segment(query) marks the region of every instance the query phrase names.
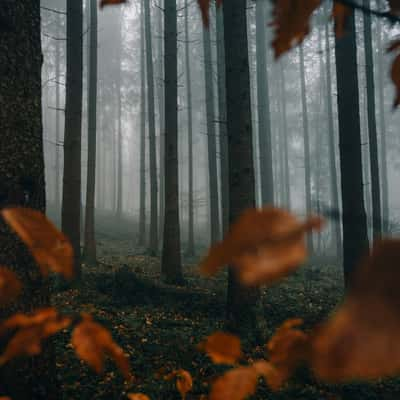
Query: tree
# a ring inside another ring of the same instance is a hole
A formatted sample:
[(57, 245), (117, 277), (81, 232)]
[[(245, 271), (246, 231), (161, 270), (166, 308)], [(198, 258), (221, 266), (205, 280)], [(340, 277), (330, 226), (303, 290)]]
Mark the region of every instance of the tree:
[(265, 0), (256, 0), (256, 46), (257, 50), (256, 54), (257, 76), (257, 94), (258, 116), (258, 132), (259, 140), (260, 162), (261, 192), (261, 198), (262, 204), (273, 204), (274, 200), (273, 170), (272, 155), (271, 120), (270, 115), (269, 92), (269, 88), (267, 72), (267, 65), (266, 24)]
[(183, 280), (181, 262), (179, 213), (178, 158), (178, 116), (177, 93), (177, 12), (175, 0), (165, 1), (164, 38), (165, 92), (165, 163), (164, 167), (165, 177), (165, 211), (162, 254), (161, 265), (161, 274), (164, 281), (175, 284), (181, 284)]
[[(255, 190), (252, 137), (249, 66), (248, 55), (247, 26), (246, 17), (246, 0), (230, 0), (223, 3), (226, 82), (227, 125), (228, 137), (229, 165), (229, 200), (230, 222), (234, 221), (245, 209), (255, 206)], [(231, 330), (247, 334), (251, 332), (258, 332), (256, 308), (260, 299), (260, 292), (255, 288), (244, 287), (239, 281), (232, 268), (230, 268), (228, 282), (227, 305), (227, 313), (228, 325)]]
[(359, 94), (358, 85), (356, 37), (354, 11), (349, 9), (346, 34), (341, 37), (336, 37), (335, 47), (336, 61), (337, 91), (339, 130), (339, 143), (343, 215), (342, 219), (343, 233), (343, 266), (346, 285), (350, 285), (354, 269), (361, 255), (368, 247), (367, 227), (363, 193), (363, 180), (360, 123)]
[[(0, 124), (1, 128), (0, 143), (0, 168), (2, 175), (0, 186), (0, 202), (1, 208), (9, 206), (20, 206), (33, 208), (45, 212), (45, 191), (41, 100), (41, 74), (42, 60), (40, 26), (40, 2), (28, 0), (16, 2), (7, 0), (0, 2), (0, 21), (7, 21), (7, 26), (1, 23), (0, 46), (0, 68), (2, 72), (0, 83)], [(17, 274), (25, 289), (20, 297), (9, 307), (5, 306), (0, 309), (0, 319), (5, 318), (16, 312), (29, 312), (39, 307), (47, 307), (50, 301), (49, 297), (48, 282), (43, 279), (30, 253), (13, 232), (0, 220), (0, 263), (9, 267)], [(32, 359), (20, 359), (0, 368), (0, 393), (19, 400), (42, 399), (58, 399), (53, 348), (49, 342), (41, 355)], [(0, 343), (3, 349), (4, 338)]]
[(117, 104), (117, 146), (116, 150), (117, 168), (116, 184), (117, 188), (116, 195), (116, 214), (118, 219), (122, 219), (122, 211), (123, 189), (122, 185), (123, 165), (122, 138), (122, 67), (122, 33), (123, 15), (121, 10), (118, 11), (118, 30), (117, 53), (116, 78), (116, 88), (115, 88)]
[(97, 4), (96, 0), (91, 0), (87, 3), (90, 7), (90, 26), (88, 46), (89, 57), (88, 82), (88, 149), (87, 172), (86, 207), (85, 214), (85, 226), (84, 257), (86, 261), (91, 264), (96, 264), (96, 258), (95, 220), (95, 197), (96, 175), (96, 137), (97, 125), (96, 121), (97, 115), (97, 24)]
[(74, 257), (75, 269), (79, 279), (80, 273), (80, 249), (81, 197), (81, 136), (82, 130), (81, 126), (82, 118), (82, 75), (83, 57), (82, 53), (83, 31), (83, 23), (82, 0), (67, 0), (67, 52), (66, 57), (67, 61), (66, 82), (65, 123), (64, 150), (64, 165), (63, 188), (62, 211), (62, 230), (71, 241), (74, 251)]
[(154, 82), (153, 52), (152, 47), (151, 21), (150, 4), (150, 0), (144, 0), (145, 33), (146, 43), (146, 63), (147, 85), (148, 117), (149, 139), (149, 151), (150, 173), (150, 232), (149, 249), (151, 254), (156, 254), (158, 251), (158, 193), (156, 149), (155, 111)]

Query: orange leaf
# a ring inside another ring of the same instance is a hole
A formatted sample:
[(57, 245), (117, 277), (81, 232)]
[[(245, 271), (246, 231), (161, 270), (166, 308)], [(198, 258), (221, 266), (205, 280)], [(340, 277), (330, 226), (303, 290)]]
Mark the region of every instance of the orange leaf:
[(113, 340), (110, 332), (99, 324), (93, 321), (92, 317), (86, 313), (82, 315), (83, 320), (75, 328), (72, 334), (72, 338), (71, 342), (74, 347), (78, 357), (88, 363), (97, 373), (101, 373), (104, 368), (105, 357), (108, 356), (113, 359), (119, 369), (127, 380), (130, 380), (132, 377), (128, 358), (123, 351)]
[(105, 6), (116, 5), (121, 4), (126, 2), (126, 0), (101, 0), (100, 4), (100, 8), (103, 8)]
[(400, 104), (400, 55), (397, 55), (393, 62), (391, 70), (391, 77), (394, 84), (396, 88), (396, 95), (393, 106), (396, 107)]
[(71, 245), (67, 238), (49, 221), (45, 215), (36, 210), (25, 208), (9, 208), (0, 211), (4, 219), (18, 235), (21, 239), (28, 247), (39, 266), (43, 275), (47, 275), (51, 271), (62, 274), (67, 278), (73, 277), (73, 250)]
[(202, 272), (207, 275), (215, 274), (219, 268), (231, 262), (237, 270), (239, 277), (244, 284), (251, 285), (270, 284), (284, 277), (296, 269), (306, 259), (307, 253), (305, 241), (305, 233), (314, 229), (320, 229), (322, 222), (319, 217), (312, 217), (302, 223), (290, 213), (280, 209), (270, 207), (262, 209), (249, 209), (234, 223), (224, 240), (211, 247), (207, 256), (202, 262), (200, 267)]
[(140, 393), (130, 393), (126, 396), (130, 399), (128, 400), (150, 400), (150, 399), (147, 395)]
[(71, 322), (70, 318), (59, 316), (57, 312), (54, 308), (48, 308), (35, 311), (34, 315), (16, 314), (2, 323), (0, 327), (0, 334), (3, 335), (8, 331), (13, 330), (17, 330), (8, 343), (6, 348), (0, 359), (0, 365), (3, 365), (12, 359), (21, 356), (32, 356), (41, 353), (41, 342), (51, 336), (63, 329), (69, 326)]
[(4, 267), (0, 267), (0, 305), (4, 305), (9, 303), (15, 300), (19, 295), (21, 293), (22, 287), (21, 283), (14, 272)]
[(337, 37), (341, 37), (345, 34), (346, 28), (346, 21), (349, 15), (351, 15), (352, 10), (348, 7), (347, 6), (340, 3), (335, 2), (333, 6), (332, 12), (332, 16), (334, 20), (335, 32), (335, 33)]
[(399, 267), (400, 255), (400, 240), (388, 239), (375, 243), (371, 254), (358, 268), (354, 278), (354, 282), (344, 303), (332, 317), (318, 329), (312, 342), (312, 365), (318, 377), (325, 380), (337, 382), (358, 379), (374, 379), (397, 374), (400, 370), (400, 345), (399, 341), (400, 327), (400, 316), (399, 312), (400, 304), (400, 271)]
[(291, 375), (301, 362), (306, 361), (309, 357), (309, 338), (305, 333), (295, 328), (304, 322), (300, 319), (292, 319), (287, 321), (280, 327), (278, 329), (275, 334), (270, 340), (267, 345), (270, 362), (275, 366), (277, 374), (273, 377), (276, 378), (273, 383), (275, 389), (278, 389)]
[(166, 380), (171, 380), (176, 378), (176, 387), (181, 396), (182, 400), (185, 400), (187, 393), (192, 390), (193, 385), (193, 381), (191, 375), (188, 371), (181, 369), (172, 372), (166, 376), (165, 377)]
[(276, 0), (273, 14), (274, 18), (272, 24), (275, 29), (275, 36), (272, 45), (275, 51), (275, 57), (277, 58), (289, 50), (294, 46), (302, 42), (309, 32), (310, 28), (309, 20), (314, 12), (321, 4), (321, 0)]
[(215, 364), (233, 364), (237, 362), (242, 356), (241, 346), (240, 339), (233, 335), (226, 333), (220, 332), (216, 332), (207, 338), (198, 345), (199, 349), (205, 351)]
[(390, 12), (394, 14), (399, 14), (400, 12), (400, 1), (398, 0), (388, 0), (390, 8)]

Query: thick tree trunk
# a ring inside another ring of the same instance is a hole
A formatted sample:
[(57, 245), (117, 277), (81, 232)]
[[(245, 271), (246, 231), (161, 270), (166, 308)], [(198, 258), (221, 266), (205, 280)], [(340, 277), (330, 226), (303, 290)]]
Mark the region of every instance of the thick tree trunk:
[[(244, 210), (250, 207), (255, 207), (255, 190), (253, 156), (250, 93), (250, 86), (246, 13), (246, 0), (231, 0), (223, 4), (225, 54), (226, 66), (227, 124), (229, 156), (229, 199), (230, 221), (232, 222), (238, 218)], [(243, 287), (231, 267), (229, 274), (227, 301), (227, 311), (228, 327), (232, 330), (246, 335), (259, 334), (258, 320), (259, 314), (257, 309), (260, 299), (260, 291), (255, 288)]]
[(215, 117), (214, 96), (213, 73), (211, 46), (210, 31), (208, 27), (203, 26), (203, 47), (204, 61), (205, 83), (206, 123), (207, 121), (207, 143), (209, 190), (209, 195), (210, 213), (209, 217), (210, 223), (211, 243), (214, 243), (220, 239), (219, 206), (218, 180), (217, 165), (216, 142)]
[(80, 263), (81, 209), (81, 138), (82, 130), (81, 126), (82, 118), (82, 76), (83, 62), (82, 58), (83, 28), (82, 0), (67, 0), (67, 62), (66, 85), (65, 126), (64, 149), (64, 165), (62, 215), (62, 230), (69, 238), (72, 244), (74, 251), (74, 265), (79, 280), (81, 267)]
[(150, 231), (149, 250), (151, 254), (156, 254), (158, 251), (158, 193), (157, 170), (157, 163), (155, 117), (154, 77), (153, 55), (152, 44), (151, 23), (150, 0), (144, 0), (145, 24), (146, 50), (146, 62), (147, 84), (148, 116), (149, 138), (149, 151), (150, 173)]
[(165, 4), (164, 50), (165, 80), (165, 164), (164, 168), (165, 174), (165, 210), (164, 229), (161, 266), (161, 273), (163, 280), (169, 283), (180, 284), (183, 282), (181, 259), (180, 236), (179, 213), (178, 160), (178, 129), (177, 86), (177, 13), (175, 0), (167, 0)]
[(271, 127), (269, 95), (269, 88), (267, 72), (267, 65), (266, 24), (265, 0), (256, 0), (256, 45), (257, 85), (258, 124), (259, 151), (260, 153), (260, 173), (261, 195), (261, 201), (263, 205), (268, 204), (270, 205), (274, 203), (273, 168), (272, 159), (272, 150)]
[[(0, 20), (9, 23), (0, 34), (0, 125), (1, 129), (0, 142), (0, 169), (2, 177), (0, 184), (0, 208), (10, 206), (25, 206), (45, 212), (45, 194), (41, 94), (41, 74), (42, 60), (40, 29), (40, 2), (31, 0), (18, 1), (10, 0), (1, 0), (0, 5)], [(10, 362), (0, 369), (0, 394), (18, 400), (57, 400), (60, 395), (57, 391), (53, 346), (49, 342), (38, 357), (29, 359), (23, 358)], [(29, 312), (35, 309), (48, 306), (50, 301), (47, 282), (43, 279), (29, 251), (1, 219), (0, 224), (0, 264), (8, 267), (14, 271), (22, 281), (24, 289), (22, 295), (10, 306), (1, 307), (0, 319), (8, 317), (16, 312)]]
[(351, 283), (352, 275), (361, 255), (368, 247), (367, 227), (363, 193), (363, 180), (360, 123), (359, 94), (358, 86), (356, 38), (354, 12), (348, 18), (347, 34), (340, 38), (336, 38), (336, 44), (335, 48), (338, 100), (339, 140), (341, 179), (343, 215), (342, 221), (343, 229), (343, 262), (345, 281), (348, 287)]
[(90, 264), (96, 264), (96, 258), (95, 220), (95, 198), (96, 176), (96, 155), (97, 151), (96, 147), (97, 115), (97, 47), (98, 43), (97, 34), (97, 0), (90, 0), (90, 26), (88, 46), (89, 57), (88, 80), (88, 143), (87, 176), (86, 198), (85, 221), (84, 248), (84, 257), (86, 262)]

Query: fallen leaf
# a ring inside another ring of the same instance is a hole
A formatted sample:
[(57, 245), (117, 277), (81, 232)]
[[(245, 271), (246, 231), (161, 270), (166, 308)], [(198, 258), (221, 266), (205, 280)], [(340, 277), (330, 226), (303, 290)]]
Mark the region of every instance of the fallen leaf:
[(100, 4), (100, 8), (103, 8), (104, 6), (117, 5), (121, 4), (126, 3), (126, 0), (101, 0)]
[(4, 267), (0, 267), (0, 306), (3, 305), (8, 304), (14, 301), (20, 294), (22, 289), (22, 285), (20, 281), (14, 272)]
[(214, 363), (219, 364), (233, 364), (237, 362), (242, 356), (241, 344), (239, 338), (231, 334), (220, 332), (216, 332), (208, 337), (202, 342), (198, 345), (199, 349), (207, 353)]
[(147, 395), (140, 393), (129, 393), (127, 396), (129, 400), (150, 400), (150, 399)]
[(244, 284), (253, 285), (270, 284), (286, 276), (295, 270), (305, 261), (307, 254), (305, 239), (305, 234), (314, 229), (320, 229), (323, 221), (318, 217), (311, 217), (304, 222), (300, 222), (295, 216), (286, 211), (276, 208), (269, 207), (262, 209), (249, 209), (233, 224), (223, 241), (211, 247), (208, 254), (199, 267), (204, 275), (213, 275), (223, 266), (232, 263), (236, 269), (239, 277)]
[(17, 330), (7, 344), (6, 348), (0, 358), (0, 365), (3, 365), (12, 359), (22, 356), (33, 356), (41, 353), (42, 345), (42, 341), (70, 325), (71, 319), (67, 317), (59, 316), (58, 312), (53, 308), (41, 309), (35, 311), (32, 315), (20, 314), (15, 314), (0, 325), (0, 335), (3, 336), (7, 331)]
[(62, 274), (65, 278), (72, 278), (73, 274), (73, 250), (69, 241), (63, 233), (59, 231), (51, 221), (42, 213), (36, 210), (26, 208), (18, 207), (16, 208), (8, 208), (1, 211), (2, 216), (7, 223), (18, 235), (27, 246), (38, 264), (43, 275), (47, 275), (51, 271)]
[(193, 381), (191, 375), (188, 371), (181, 369), (172, 372), (166, 376), (165, 375), (165, 380), (171, 380), (176, 379), (176, 387), (181, 396), (182, 400), (185, 400), (187, 393), (192, 390), (193, 385)]
[(400, 271), (399, 267), (400, 259), (400, 240), (392, 239), (385, 239), (374, 244), (371, 254), (360, 265), (355, 274), (353, 284), (344, 302), (333, 316), (326, 322), (316, 329), (312, 343), (312, 366), (317, 376), (321, 379), (334, 382), (339, 382), (357, 379), (373, 379), (395, 375), (400, 372), (400, 344), (398, 339), (400, 332)]
[(123, 351), (113, 340), (110, 332), (99, 324), (95, 322), (89, 314), (82, 314), (82, 321), (73, 330), (71, 342), (79, 358), (86, 362), (99, 374), (103, 372), (105, 357), (107, 356), (112, 358), (124, 376), (126, 380), (130, 380), (132, 377), (128, 358)]

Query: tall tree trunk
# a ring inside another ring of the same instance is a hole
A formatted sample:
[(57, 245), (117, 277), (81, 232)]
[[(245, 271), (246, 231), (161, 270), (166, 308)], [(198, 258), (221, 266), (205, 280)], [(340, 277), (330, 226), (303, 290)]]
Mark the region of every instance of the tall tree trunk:
[(363, 193), (363, 180), (360, 123), (359, 94), (358, 85), (356, 37), (354, 11), (352, 11), (346, 22), (348, 22), (346, 35), (340, 38), (336, 38), (335, 52), (336, 56), (336, 67), (338, 99), (339, 140), (341, 179), (343, 215), (342, 219), (343, 231), (343, 263), (345, 282), (348, 287), (351, 283), (352, 275), (361, 255), (368, 247), (367, 227)]
[(164, 39), (165, 91), (165, 164), (164, 168), (165, 174), (165, 213), (161, 268), (161, 273), (163, 280), (169, 283), (179, 284), (183, 282), (181, 259), (179, 214), (178, 159), (178, 119), (177, 96), (177, 12), (175, 0), (167, 0), (165, 4)]
[(96, 154), (97, 108), (97, 47), (98, 43), (97, 32), (97, 0), (90, 0), (90, 26), (88, 46), (89, 57), (88, 80), (88, 138), (87, 173), (86, 198), (85, 221), (84, 250), (84, 257), (87, 263), (92, 264), (96, 264), (96, 250), (95, 227), (95, 198), (96, 176)]
[[(246, 208), (255, 207), (255, 190), (253, 156), (251, 114), (250, 84), (249, 69), (246, 12), (246, 0), (231, 0), (223, 3), (225, 55), (226, 67), (227, 122), (229, 157), (229, 198), (230, 222), (236, 220)], [(259, 289), (244, 287), (240, 282), (233, 269), (229, 270), (227, 301), (227, 313), (228, 327), (232, 330), (244, 334), (259, 333), (257, 306), (260, 300), (260, 294)]]
[[(0, 184), (0, 208), (11, 206), (31, 207), (45, 213), (45, 190), (41, 94), (41, 75), (42, 59), (40, 29), (40, 1), (24, 0), (26, 1), (0, 1), (0, 21), (7, 21), (8, 25), (4, 26), (0, 36), (0, 68), (1, 72), (0, 87), (0, 124), (1, 128), (0, 143), (0, 169), (2, 176)], [(0, 311), (0, 319), (8, 317), (16, 312), (29, 312), (38, 308), (48, 307), (50, 302), (47, 282), (41, 275), (29, 251), (1, 219), (0, 224), (0, 263), (12, 269), (21, 280), (24, 288), (22, 295), (11, 305), (2, 307)], [(31, 359), (22, 358), (13, 361), (0, 368), (0, 393), (19, 400), (44, 399), (56, 400), (60, 397), (57, 388), (53, 347), (50, 341), (44, 348), (40, 355)], [(5, 343), (3, 338), (0, 343), (1, 349)]]
[(377, 37), (378, 41), (377, 45), (378, 51), (378, 85), (379, 107), (380, 138), (381, 179), (382, 187), (381, 185), (382, 199), (382, 229), (385, 234), (389, 232), (389, 193), (388, 176), (387, 161), (386, 126), (384, 92), (384, 77), (385, 71), (383, 63), (382, 29), (381, 20), (377, 19)]
[(195, 252), (194, 243), (194, 189), (193, 152), (193, 126), (192, 103), (192, 82), (190, 61), (189, 32), (189, 17), (188, 12), (189, 4), (188, 0), (185, 0), (185, 8), (184, 12), (185, 24), (185, 55), (186, 77), (186, 93), (187, 115), (188, 143), (188, 232), (187, 255), (190, 256), (194, 256)]
[[(379, 238), (382, 234), (381, 198), (380, 191), (379, 159), (378, 154), (378, 144), (375, 107), (375, 92), (374, 71), (373, 54), (372, 31), (371, 16), (367, 13), (363, 13), (364, 23), (364, 34), (365, 56), (365, 63), (367, 90), (368, 129), (369, 137), (369, 147), (370, 169), (371, 182), (372, 206), (373, 234), (374, 238)], [(363, 0), (364, 7), (370, 8), (370, 0)]]
[[(60, 105), (60, 80), (61, 58), (61, 45), (59, 40), (56, 41), (55, 72), (56, 89), (55, 124), (56, 140), (55, 151), (55, 206), (58, 212), (60, 209), (61, 204), (60, 181), (60, 144), (61, 140), (60, 127), (60, 114), (61, 110)], [(60, 34), (61, 18), (60, 14), (57, 14), (56, 18), (57, 32), (57, 36)]]
[(117, 186), (116, 201), (117, 199), (116, 208), (116, 214), (118, 219), (122, 218), (123, 187), (122, 186), (123, 167), (122, 138), (122, 70), (122, 61), (121, 63), (122, 55), (122, 20), (123, 16), (121, 11), (119, 9), (118, 18), (118, 30), (119, 39), (118, 37), (117, 62), (116, 90), (117, 102), (117, 167), (117, 171), (116, 182)]
[(219, 206), (218, 179), (217, 166), (216, 143), (215, 116), (214, 97), (213, 72), (210, 31), (208, 27), (203, 26), (203, 47), (204, 61), (205, 83), (206, 120), (207, 122), (207, 139), (209, 190), (210, 216), (211, 243), (214, 243), (220, 239)]
[(80, 216), (81, 212), (81, 141), (82, 129), (81, 125), (82, 119), (82, 80), (83, 58), (82, 46), (83, 40), (83, 23), (82, 0), (67, 0), (67, 58), (65, 118), (64, 157), (62, 215), (62, 230), (69, 238), (72, 244), (74, 251), (74, 264), (78, 280), (80, 276), (80, 237), (81, 233), (80, 226), (81, 220)]
[[(306, 91), (305, 68), (304, 53), (303, 44), (300, 44), (299, 49), (300, 78), (301, 86), (302, 111), (304, 146), (304, 169), (306, 206), (306, 214), (309, 215), (311, 214), (311, 182), (310, 149), (309, 126), (308, 114), (307, 99)], [(310, 253), (313, 253), (313, 242), (311, 233), (307, 235), (307, 246)]]
[(146, 242), (146, 167), (146, 99), (145, 80), (146, 76), (145, 65), (145, 44), (144, 21), (144, 0), (141, 0), (140, 36), (141, 41), (140, 72), (141, 77), (140, 100), (140, 155), (139, 153), (140, 161), (140, 188), (139, 211), (139, 228), (138, 243), (140, 246), (144, 246)]
[(150, 231), (149, 250), (151, 254), (156, 254), (158, 251), (158, 193), (157, 170), (157, 163), (155, 119), (154, 77), (153, 66), (152, 34), (151, 33), (151, 23), (150, 0), (144, 0), (145, 24), (146, 50), (146, 62), (147, 84), (148, 116), (149, 138), (149, 150), (150, 172)]
[(274, 203), (273, 169), (272, 156), (271, 122), (270, 117), (269, 90), (267, 71), (266, 23), (265, 0), (256, 0), (256, 45), (257, 85), (258, 124), (259, 149), (260, 157), (261, 203), (270, 205)]
[(220, 176), (221, 198), (221, 219), (222, 231), (223, 233), (227, 232), (229, 225), (229, 170), (227, 128), (226, 111), (226, 98), (225, 75), (225, 60), (224, 37), (224, 32), (223, 11), (222, 6), (219, 6), (216, 11), (216, 39), (217, 43), (216, 47), (217, 53), (218, 104), (219, 141), (220, 155)]

